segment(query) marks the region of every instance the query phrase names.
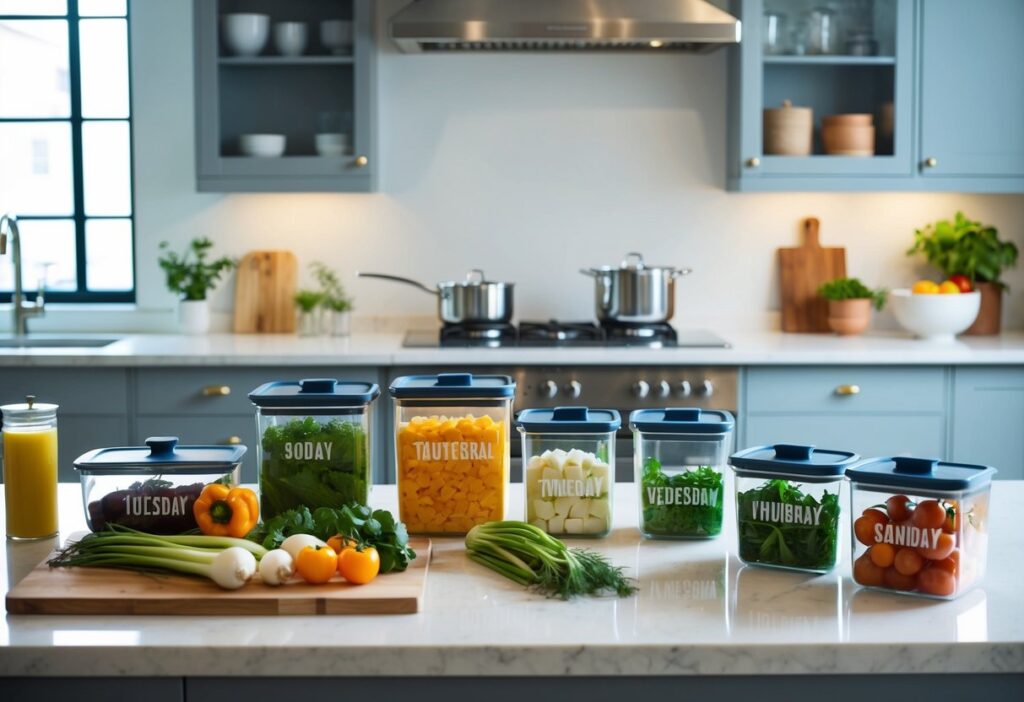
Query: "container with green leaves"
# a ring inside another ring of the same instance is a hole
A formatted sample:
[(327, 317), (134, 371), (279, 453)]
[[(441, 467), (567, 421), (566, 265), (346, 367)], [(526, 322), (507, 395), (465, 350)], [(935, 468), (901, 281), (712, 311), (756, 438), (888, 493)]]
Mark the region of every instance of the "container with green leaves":
[(648, 538), (665, 539), (707, 538), (716, 536), (721, 532), (724, 500), (724, 472), (732, 441), (734, 420), (730, 412), (702, 410), (696, 408), (639, 409), (630, 414), (630, 427), (634, 434), (635, 481), (639, 487), (640, 532)]
[(265, 521), (284, 512), (304, 506), (314, 510), (321, 507), (336, 509), (352, 503), (367, 504), (371, 482), (371, 405), (380, 392), (376, 383), (344, 382), (333, 379), (305, 379), (297, 381), (280, 381), (264, 384), (250, 393), (249, 398), (257, 408), (257, 421), (260, 438), (257, 453), (260, 470), (259, 480), (261, 515)]
[(828, 301), (828, 322), (831, 329), (840, 335), (853, 335), (861, 333), (867, 329), (871, 320), (872, 307), (878, 310), (883, 309), (887, 298), (887, 291), (883, 289), (870, 289), (857, 278), (838, 278), (823, 284), (818, 291), (819, 295)]
[(818, 449), (812, 446), (778, 444), (747, 449), (731, 456), (729, 462), (736, 474), (735, 485), (739, 558), (747, 564), (821, 573), (832, 570), (838, 562), (841, 512), (839, 494), (846, 468), (858, 459), (857, 454), (840, 450)]

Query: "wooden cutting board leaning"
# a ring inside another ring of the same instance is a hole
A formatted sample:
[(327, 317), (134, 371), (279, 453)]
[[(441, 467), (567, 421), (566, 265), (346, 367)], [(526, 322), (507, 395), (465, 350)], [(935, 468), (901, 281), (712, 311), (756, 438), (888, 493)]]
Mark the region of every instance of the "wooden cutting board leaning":
[(819, 240), (819, 219), (811, 217), (804, 220), (802, 245), (795, 248), (782, 248), (778, 249), (780, 268), (782, 324), (783, 332), (806, 333), (829, 333), (828, 319), (828, 304), (817, 292), (822, 284), (834, 279), (846, 276), (846, 253), (843, 247), (822, 247)]
[(294, 333), (296, 327), (295, 300), (299, 262), (291, 251), (253, 251), (246, 254), (239, 263), (236, 281), (233, 330), (237, 333)]
[(97, 615), (344, 615), (416, 613), (421, 609), (431, 553), (431, 541), (426, 538), (411, 538), (410, 545), (418, 554), (405, 572), (381, 575), (367, 585), (348, 585), (340, 578), (322, 585), (310, 585), (297, 580), (278, 587), (271, 587), (259, 582), (259, 575), (239, 590), (224, 590), (209, 580), (178, 575), (97, 568), (51, 568), (43, 561), (7, 594), (6, 609), (10, 614)]

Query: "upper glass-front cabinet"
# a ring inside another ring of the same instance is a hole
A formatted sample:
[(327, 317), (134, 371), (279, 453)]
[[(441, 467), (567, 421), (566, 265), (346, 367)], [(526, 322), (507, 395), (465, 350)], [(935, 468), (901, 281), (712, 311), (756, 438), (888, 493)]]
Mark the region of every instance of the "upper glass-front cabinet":
[(828, 189), (828, 177), (844, 178), (842, 189), (876, 189), (873, 177), (900, 178), (913, 176), (913, 0), (742, 0), (733, 6), (743, 22), (744, 38), (733, 57), (730, 79), (733, 92), (731, 108), (732, 133), (729, 172), (731, 190), (808, 189)]
[(194, 0), (197, 112), (197, 184), (200, 191), (226, 192), (253, 191), (371, 191), (374, 180), (374, 74), (375, 54), (371, 0)]

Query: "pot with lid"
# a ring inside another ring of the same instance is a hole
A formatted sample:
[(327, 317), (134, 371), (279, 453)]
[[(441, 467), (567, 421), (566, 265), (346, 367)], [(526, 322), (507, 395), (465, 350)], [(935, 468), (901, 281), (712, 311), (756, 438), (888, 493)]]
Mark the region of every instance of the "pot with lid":
[(394, 281), (413, 286), (427, 293), (438, 297), (438, 312), (442, 323), (452, 325), (475, 324), (506, 324), (513, 318), (513, 283), (488, 281), (482, 270), (474, 269), (468, 272), (464, 281), (450, 281), (438, 283), (433, 289), (417, 281), (407, 278), (387, 274), (358, 272), (357, 276)]
[(674, 315), (675, 278), (692, 273), (691, 269), (647, 265), (639, 252), (629, 252), (619, 266), (605, 266), (598, 268), (582, 269), (581, 273), (595, 278), (595, 308), (597, 319), (603, 324), (642, 325), (668, 323)]

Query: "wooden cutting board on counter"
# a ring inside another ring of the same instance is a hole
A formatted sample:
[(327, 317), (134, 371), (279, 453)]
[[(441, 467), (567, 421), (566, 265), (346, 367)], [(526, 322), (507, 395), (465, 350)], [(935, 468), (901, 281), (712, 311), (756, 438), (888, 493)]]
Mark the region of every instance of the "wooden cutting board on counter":
[(818, 289), (824, 283), (837, 278), (846, 276), (846, 248), (836, 247), (822, 247), (819, 238), (819, 219), (809, 218), (804, 221), (802, 245), (796, 248), (779, 248), (781, 290), (782, 326), (783, 332), (808, 333), (831, 332), (827, 322), (828, 312), (827, 302), (818, 295)]
[(336, 581), (321, 585), (309, 585), (297, 580), (277, 588), (263, 585), (257, 576), (245, 586), (235, 591), (223, 590), (211, 581), (184, 576), (97, 568), (49, 568), (44, 560), (7, 594), (6, 609), (11, 614), (93, 615), (345, 615), (417, 613), (422, 605), (431, 552), (431, 541), (426, 538), (411, 538), (410, 545), (418, 555), (405, 572), (380, 575), (372, 583), (362, 586), (348, 585), (336, 575)]
[(237, 269), (233, 328), (236, 333), (293, 333), (296, 327), (295, 298), (298, 272), (298, 261), (291, 251), (251, 251), (242, 258)]

